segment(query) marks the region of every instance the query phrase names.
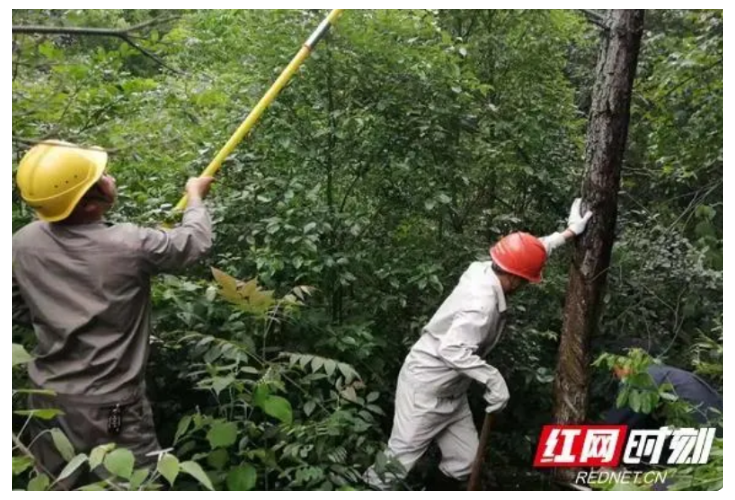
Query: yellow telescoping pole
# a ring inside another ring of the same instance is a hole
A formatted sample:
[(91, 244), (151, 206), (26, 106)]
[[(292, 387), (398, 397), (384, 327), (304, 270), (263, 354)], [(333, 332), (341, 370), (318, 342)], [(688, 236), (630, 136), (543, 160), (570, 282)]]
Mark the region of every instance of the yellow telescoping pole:
[[(342, 13), (345, 9), (334, 9), (319, 25), (304, 44), (296, 55), (261, 99), (203, 172), (201, 177), (213, 176), (220, 168), (223, 162), (250, 131), (266, 109), (275, 99), (279, 93), (310, 54), (321, 39)], [(175, 207), (176, 211), (184, 210), (188, 201), (185, 195)]]

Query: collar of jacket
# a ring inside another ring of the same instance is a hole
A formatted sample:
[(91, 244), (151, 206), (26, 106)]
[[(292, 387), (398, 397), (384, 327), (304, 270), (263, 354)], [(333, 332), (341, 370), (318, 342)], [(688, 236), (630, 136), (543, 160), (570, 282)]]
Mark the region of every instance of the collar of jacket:
[(485, 265), (485, 272), (490, 280), (493, 288), (496, 294), (498, 302), (498, 311), (501, 313), (505, 312), (507, 308), (506, 302), (505, 295), (500, 282), (497, 276), (492, 269), (492, 262), (488, 261)]

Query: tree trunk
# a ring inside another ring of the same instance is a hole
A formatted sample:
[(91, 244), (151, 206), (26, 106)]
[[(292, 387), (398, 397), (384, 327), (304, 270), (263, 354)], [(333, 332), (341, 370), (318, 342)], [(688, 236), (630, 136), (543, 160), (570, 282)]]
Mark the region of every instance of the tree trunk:
[(585, 421), (588, 405), (589, 368), (590, 363), (589, 346), (590, 339), (596, 330), (610, 261), (616, 221), (618, 192), (628, 127), (631, 96), (643, 26), (644, 10), (609, 10), (604, 18), (605, 30), (598, 59), (588, 127), (586, 155), (586, 173), (582, 193), (586, 209), (592, 209), (594, 214), (585, 232), (577, 242), (570, 273), (554, 388), (555, 395), (554, 410), (555, 422), (561, 424), (579, 423)]

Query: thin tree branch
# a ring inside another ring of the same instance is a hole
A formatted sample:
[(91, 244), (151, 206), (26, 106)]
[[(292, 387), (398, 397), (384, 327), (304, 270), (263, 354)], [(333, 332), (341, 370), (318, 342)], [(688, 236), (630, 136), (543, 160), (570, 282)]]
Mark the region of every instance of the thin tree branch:
[(106, 36), (121, 37), (154, 25), (162, 24), (172, 20), (178, 19), (181, 16), (170, 16), (170, 17), (155, 19), (126, 28), (119, 29), (84, 27), (46, 26), (38, 25), (18, 25), (12, 26), (12, 33), (16, 34), (63, 34), (89, 36)]
[(59, 132), (61, 128), (63, 122), (71, 106), (75, 101), (79, 91), (79, 87), (75, 87), (74, 91), (69, 97), (63, 110), (62, 111), (56, 124), (48, 133), (44, 134), (42, 138), (44, 140), (50, 139), (56, 136)]
[(126, 32), (129, 33), (143, 30), (145, 28), (156, 25), (167, 23), (167, 22), (177, 20), (182, 17), (179, 15), (173, 15), (171, 16), (151, 19), (151, 20), (141, 23), (125, 29)]
[[(128, 142), (126, 146), (115, 148), (101, 148), (110, 155), (119, 154), (129, 151), (134, 151), (138, 148), (144, 147), (147, 149), (154, 147), (165, 147), (177, 141), (179, 137), (176, 137), (169, 140), (152, 144), (149, 142)], [(52, 142), (48, 139), (38, 138), (29, 138), (17, 136), (12, 136), (12, 140), (16, 143), (31, 146), (41, 144), (52, 144), (58, 147), (58, 144)], [(74, 149), (80, 149), (99, 150), (97, 148), (74, 144)], [(64, 138), (67, 140), (74, 140), (74, 138)]]
[(81, 128), (77, 129), (77, 136), (91, 129), (96, 127), (101, 124), (97, 120), (102, 117), (105, 113), (115, 107), (119, 102), (115, 100), (112, 100), (103, 106), (99, 108), (90, 115), (87, 118)]
[(683, 316), (679, 322), (679, 312), (681, 305), (681, 300), (684, 294), (688, 289), (688, 287), (684, 287), (681, 292), (677, 298), (677, 303), (673, 322), (674, 326), (674, 334), (668, 346), (656, 357), (664, 357), (669, 351), (673, 346), (679, 335), (683, 327), (685, 318)]
[(474, 27), (477, 17), (478, 16), (473, 15), (470, 20), (470, 24), (469, 25), (462, 35), (464, 41), (466, 42), (470, 35)]
[(703, 68), (699, 69), (694, 73), (688, 77), (681, 81), (676, 85), (667, 91), (663, 96), (665, 98), (667, 97), (693, 79), (700, 76), (704, 73), (723, 63), (723, 58), (721, 58), (714, 62)]
[(185, 73), (170, 66), (157, 56), (142, 47), (133, 41), (128, 35), (119, 37), (124, 41), (139, 51), (147, 57), (151, 59), (163, 67), (176, 74), (183, 75)]
[[(12, 140), (17, 143), (31, 146), (35, 145), (44, 144), (51, 144), (55, 146), (60, 146), (56, 143), (52, 142), (47, 138), (27, 138), (13, 135)], [(114, 154), (131, 148), (114, 148), (110, 149), (104, 148), (105, 151), (109, 154)], [(73, 147), (76, 149), (91, 149), (97, 150), (97, 149), (80, 145), (74, 145)]]
[[(705, 193), (706, 194), (700, 196), (698, 191), (697, 196), (694, 196), (687, 207), (671, 225), (668, 229), (668, 231), (672, 231), (673, 229), (680, 220), (691, 211), (692, 214), (696, 208), (698, 204), (705, 200), (709, 195), (723, 183), (723, 179), (720, 179), (711, 186)], [(689, 217), (686, 223), (688, 223)], [(704, 190), (702, 189), (700, 192)]]
[(12, 74), (12, 81), (14, 82), (18, 75), (19, 66), (21, 65), (21, 58), (22, 52), (20, 51), (20, 47), (18, 43), (13, 38), (12, 48), (13, 46), (13, 55), (15, 55)]
[(606, 30), (607, 28), (604, 23), (604, 19), (602, 15), (592, 10), (586, 9), (578, 9), (586, 17), (588, 21), (597, 26), (601, 28)]
[(160, 58), (138, 44), (132, 39), (131, 34), (151, 26), (161, 24), (179, 18), (179, 15), (165, 18), (156, 19), (127, 28), (121, 29), (95, 28), (85, 27), (60, 27), (33, 25), (22, 26), (18, 25), (12, 27), (12, 34), (63, 34), (81, 36), (105, 36), (118, 38), (131, 46), (161, 66), (174, 73), (182, 75), (183, 72), (172, 67), (167, 64)]

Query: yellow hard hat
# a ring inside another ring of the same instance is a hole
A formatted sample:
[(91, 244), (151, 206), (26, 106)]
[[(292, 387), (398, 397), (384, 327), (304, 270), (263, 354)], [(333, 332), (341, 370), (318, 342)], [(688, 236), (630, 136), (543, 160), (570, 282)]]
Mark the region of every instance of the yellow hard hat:
[(22, 197), (29, 206), (35, 209), (40, 219), (50, 222), (60, 221), (68, 217), (85, 194), (103, 175), (107, 162), (107, 153), (99, 148), (83, 148), (70, 143), (59, 141), (46, 141), (31, 148), (21, 160), (16, 176), (16, 181)]

